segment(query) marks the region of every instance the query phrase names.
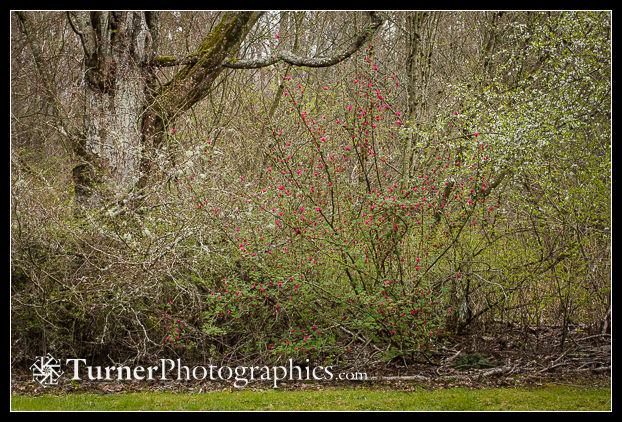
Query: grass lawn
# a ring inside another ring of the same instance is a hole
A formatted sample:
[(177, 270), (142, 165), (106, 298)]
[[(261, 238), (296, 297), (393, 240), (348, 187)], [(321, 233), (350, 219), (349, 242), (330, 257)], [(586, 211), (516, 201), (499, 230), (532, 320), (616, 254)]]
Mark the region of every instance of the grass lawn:
[(473, 390), (459, 388), (443, 389), (431, 391), (420, 389), (413, 391), (399, 391), (384, 389), (329, 389), (321, 391), (284, 391), (278, 390), (252, 391), (248, 390), (200, 393), (194, 394), (156, 393), (90, 394), (45, 395), (36, 397), (12, 395), (11, 406), (13, 411), (40, 411), (57, 410), (96, 411), (100, 410), (131, 411), (185, 410), (240, 411), (254, 410), (269, 411), (331, 411), (372, 411), (376, 410), (391, 411), (465, 411), (588, 411), (611, 411), (611, 388), (592, 389), (553, 385), (536, 388), (496, 388)]

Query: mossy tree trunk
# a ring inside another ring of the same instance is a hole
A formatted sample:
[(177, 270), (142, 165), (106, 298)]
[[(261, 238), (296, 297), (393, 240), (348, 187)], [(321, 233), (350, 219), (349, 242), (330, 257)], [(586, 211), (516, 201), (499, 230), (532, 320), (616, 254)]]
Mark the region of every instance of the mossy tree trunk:
[(225, 13), (218, 24), (193, 55), (198, 61), (182, 67), (163, 88), (156, 85), (155, 70), (161, 62), (157, 60), (159, 32), (157, 12), (69, 12), (68, 17), (72, 27), (79, 36), (84, 50), (85, 84), (85, 110), (81, 136), (76, 145), (76, 154), (83, 162), (74, 167), (74, 179), (77, 201), (97, 205), (101, 192), (94, 188), (102, 182), (113, 183), (116, 193), (125, 194), (147, 186), (152, 166), (150, 160), (151, 152), (160, 145), (168, 127), (177, 117), (206, 96), (215, 79), (222, 70), (222, 62), (230, 55), (235, 53), (251, 27), (261, 15), (257, 12), (235, 12)]

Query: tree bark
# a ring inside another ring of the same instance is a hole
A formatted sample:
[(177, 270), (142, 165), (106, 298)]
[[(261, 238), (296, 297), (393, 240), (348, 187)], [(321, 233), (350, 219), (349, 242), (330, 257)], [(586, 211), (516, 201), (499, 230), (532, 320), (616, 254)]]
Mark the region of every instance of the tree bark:
[(413, 12), (407, 16), (407, 30), (409, 31), (408, 52), (406, 63), (408, 78), (407, 91), (408, 95), (407, 106), (408, 120), (415, 133), (408, 137), (402, 156), (402, 169), (403, 187), (408, 185), (413, 164), (413, 147), (421, 136), (417, 133), (421, 128), (421, 122), (426, 118), (428, 81), (430, 77), (432, 53), (436, 37), (436, 30), (438, 22), (438, 12), (419, 11)]
[(77, 201), (96, 205), (101, 198), (94, 186), (102, 182), (111, 182), (118, 193), (126, 193), (135, 187), (141, 176), (141, 165), (144, 145), (154, 142), (152, 138), (158, 136), (163, 128), (161, 120), (148, 111), (155, 91), (155, 79), (153, 68), (147, 65), (154, 58), (157, 45), (157, 15), (150, 12), (68, 12), (69, 22), (81, 41), (83, 49), (85, 107), (82, 125), (82, 136), (76, 148), (76, 154), (82, 161), (73, 170)]

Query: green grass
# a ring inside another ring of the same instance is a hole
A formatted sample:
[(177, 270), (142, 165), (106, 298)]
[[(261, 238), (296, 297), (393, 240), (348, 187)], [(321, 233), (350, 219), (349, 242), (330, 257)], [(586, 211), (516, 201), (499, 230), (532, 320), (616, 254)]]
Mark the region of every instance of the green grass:
[(474, 390), (456, 388), (431, 391), (420, 389), (413, 391), (399, 391), (384, 389), (332, 389), (320, 391), (281, 391), (277, 390), (255, 391), (208, 392), (200, 394), (150, 393), (133, 393), (98, 395), (73, 393), (62, 395), (45, 395), (36, 397), (17, 395), (12, 396), (12, 411), (33, 411), (68, 410), (82, 411), (113, 410), (122, 411), (193, 410), (238, 411), (252, 410), (275, 411), (287, 410), (300, 411), (346, 410), (363, 411), (385, 410), (434, 411), (557, 411), (561, 410), (572, 411), (611, 411), (610, 388), (588, 389), (563, 386), (547, 386), (532, 389), (520, 388), (497, 388)]

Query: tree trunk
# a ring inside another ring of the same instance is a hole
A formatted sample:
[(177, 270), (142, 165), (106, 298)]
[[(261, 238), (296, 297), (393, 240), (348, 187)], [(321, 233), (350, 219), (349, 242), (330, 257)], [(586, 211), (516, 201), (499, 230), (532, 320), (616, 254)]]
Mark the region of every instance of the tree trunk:
[(155, 79), (152, 67), (148, 65), (154, 59), (157, 40), (157, 20), (154, 14), (147, 12), (81, 12), (68, 15), (76, 33), (80, 36), (85, 54), (84, 59), (85, 71), (84, 75), (85, 105), (81, 138), (76, 147), (76, 154), (83, 162), (74, 167), (73, 175), (78, 202), (97, 204), (102, 189), (94, 190), (95, 183), (112, 183), (118, 193), (126, 193), (137, 185), (141, 175), (141, 166), (144, 146), (153, 144), (154, 138), (162, 134), (163, 126), (160, 119), (147, 111), (153, 96)]
[(421, 12), (412, 12), (407, 17), (407, 30), (409, 31), (408, 52), (406, 63), (408, 78), (407, 91), (408, 95), (407, 106), (408, 119), (414, 132), (408, 139), (404, 147), (402, 158), (402, 177), (404, 188), (408, 185), (413, 164), (413, 149), (420, 137), (418, 133), (422, 126), (422, 122), (426, 119), (428, 82), (430, 78), (432, 53), (436, 37), (436, 31), (439, 17), (437, 12), (419, 11)]
[(87, 83), (86, 92), (86, 108), (84, 117), (85, 145), (87, 152), (99, 158), (104, 169), (111, 180), (120, 187), (126, 187), (133, 186), (138, 180), (142, 143), (142, 117), (145, 110), (146, 85), (140, 74), (140, 70), (133, 63), (129, 57), (123, 57), (117, 63), (124, 63), (122, 74), (116, 77), (111, 86), (104, 88)]

